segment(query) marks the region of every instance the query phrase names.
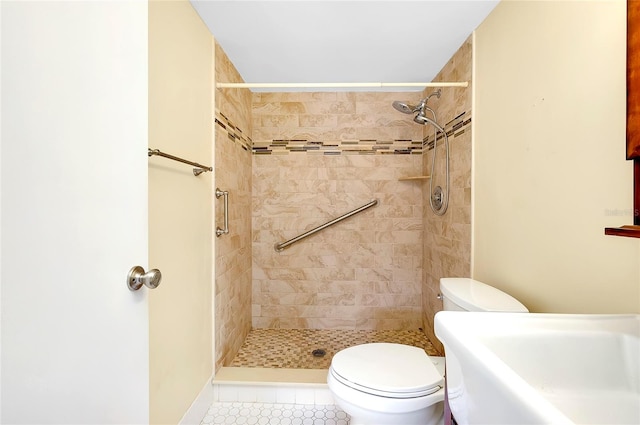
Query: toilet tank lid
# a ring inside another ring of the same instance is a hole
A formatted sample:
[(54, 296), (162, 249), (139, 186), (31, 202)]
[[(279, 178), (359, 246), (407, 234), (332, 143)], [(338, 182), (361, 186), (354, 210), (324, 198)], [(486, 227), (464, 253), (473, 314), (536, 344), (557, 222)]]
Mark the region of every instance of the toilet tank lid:
[(468, 278), (440, 278), (440, 289), (443, 295), (466, 310), (473, 311), (516, 312), (528, 312), (528, 309), (520, 302), (505, 292), (476, 280)]

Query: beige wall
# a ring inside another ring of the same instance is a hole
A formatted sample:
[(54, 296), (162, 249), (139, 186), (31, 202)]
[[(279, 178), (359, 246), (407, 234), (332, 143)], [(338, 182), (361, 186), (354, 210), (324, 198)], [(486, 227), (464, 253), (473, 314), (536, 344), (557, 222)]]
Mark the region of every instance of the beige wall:
[[(471, 144), (472, 63), (472, 42), (470, 37), (457, 51), (434, 79), (434, 81), (467, 81), (471, 84), (466, 88), (443, 88), (440, 98), (432, 97), (428, 104), (436, 111), (438, 122), (447, 131), (449, 146), (450, 191), (448, 210), (443, 216), (436, 215), (429, 206), (429, 181), (425, 180), (422, 184), (423, 191), (424, 249), (424, 272), (422, 292), (422, 303), (424, 328), (431, 341), (443, 353), (443, 349), (435, 335), (433, 326), (435, 313), (442, 309), (442, 303), (438, 298), (440, 277), (470, 277), (471, 231)], [(438, 140), (435, 172), (432, 176), (434, 189), (437, 185), (446, 187), (445, 156), (445, 146), (443, 138)], [(431, 174), (433, 149), (425, 150), (423, 167), (425, 176)], [(426, 145), (434, 141), (434, 127), (429, 125), (423, 127)], [(424, 91), (424, 96), (433, 93), (434, 89), (430, 88)]]
[[(149, 267), (159, 268), (164, 276), (161, 285), (149, 294), (150, 327), (150, 423), (178, 423), (181, 418), (212, 374), (211, 286), (212, 278), (212, 176), (210, 172), (195, 177), (190, 166), (158, 157), (151, 157), (149, 163)], [(149, 6), (149, 147), (208, 165), (212, 162), (212, 110), (211, 105), (212, 37), (188, 1), (150, 1)]]
[[(324, 93), (255, 93), (253, 103), (254, 139), (253, 178), (253, 324), (257, 327), (374, 329), (416, 329), (421, 326), (422, 224), (422, 200), (420, 183), (399, 181), (399, 177), (422, 174), (422, 128), (409, 117), (394, 110), (391, 105), (394, 99), (417, 103), (421, 93)], [(277, 254), (273, 244), (284, 241), (367, 203), (377, 197), (380, 204), (314, 235)]]
[[(247, 89), (217, 89), (215, 93), (215, 115), (216, 119), (215, 132), (215, 186), (229, 193), (229, 233), (215, 238), (215, 368), (228, 365), (235, 356), (251, 327), (251, 184), (252, 180), (251, 163), (251, 92)], [(242, 82), (241, 77), (220, 46), (216, 42), (215, 51), (215, 81), (226, 82)], [(213, 227), (223, 227), (223, 198), (215, 199), (217, 223)]]
[(640, 312), (640, 275), (638, 265), (640, 240), (603, 235), (603, 228), (632, 223), (632, 165), (625, 160), (625, 2), (572, 2), (502, 1), (475, 33), (473, 209), (473, 276), (513, 294), (534, 312), (592, 313)]

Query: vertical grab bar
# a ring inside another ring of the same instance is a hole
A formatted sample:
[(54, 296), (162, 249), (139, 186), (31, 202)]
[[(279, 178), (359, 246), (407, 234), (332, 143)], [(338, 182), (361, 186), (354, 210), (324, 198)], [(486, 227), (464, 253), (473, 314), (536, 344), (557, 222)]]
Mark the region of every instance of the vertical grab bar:
[(216, 198), (224, 197), (224, 228), (222, 229), (219, 227), (216, 228), (216, 236), (219, 237), (224, 234), (229, 234), (228, 217), (229, 214), (228, 209), (228, 191), (223, 191), (217, 188), (216, 189), (215, 194)]

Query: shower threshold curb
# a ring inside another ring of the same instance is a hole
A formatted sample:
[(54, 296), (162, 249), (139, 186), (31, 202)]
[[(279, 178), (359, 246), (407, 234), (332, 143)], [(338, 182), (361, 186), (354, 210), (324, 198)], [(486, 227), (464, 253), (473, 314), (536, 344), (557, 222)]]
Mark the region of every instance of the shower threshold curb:
[(326, 382), (328, 369), (296, 369), (274, 368), (228, 367), (222, 367), (212, 380), (215, 401), (279, 403), (313, 405), (333, 405), (335, 402)]
[(222, 367), (216, 374), (211, 382), (215, 384), (244, 385), (271, 385), (275, 384), (285, 386), (289, 385), (294, 386), (312, 386), (310, 387), (326, 386), (328, 369), (303, 369), (281, 368), (230, 367)]

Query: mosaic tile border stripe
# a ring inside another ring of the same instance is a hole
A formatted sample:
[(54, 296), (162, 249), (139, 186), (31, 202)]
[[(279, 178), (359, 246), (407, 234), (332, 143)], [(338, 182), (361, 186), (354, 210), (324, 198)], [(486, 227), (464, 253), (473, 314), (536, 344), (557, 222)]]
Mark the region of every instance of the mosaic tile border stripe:
[(253, 144), (252, 140), (249, 136), (245, 136), (240, 128), (236, 126), (223, 114), (220, 111), (216, 110), (214, 119), (219, 131), (226, 135), (231, 141), (238, 144), (246, 151), (251, 152)]
[(423, 149), (423, 141), (417, 140), (374, 140), (370, 139), (354, 140), (342, 140), (326, 141), (296, 140), (283, 139), (277, 140), (258, 141), (254, 142), (253, 153), (257, 155), (279, 155), (300, 152), (309, 154), (330, 155), (353, 154), (365, 155), (368, 154), (389, 154), (398, 155), (421, 154)]
[[(466, 111), (461, 113), (453, 119), (445, 124), (443, 128), (445, 129), (449, 140), (454, 139), (459, 136), (470, 130), (471, 118), (471, 111)], [(434, 135), (432, 133), (423, 139), (423, 149), (428, 150), (433, 149), (434, 143)], [(439, 131), (437, 134), (437, 141), (443, 140), (444, 136)]]
[[(244, 150), (256, 155), (286, 155), (292, 153), (302, 153), (320, 155), (404, 155), (421, 154), (426, 150), (432, 149), (434, 144), (434, 138), (433, 134), (428, 135), (421, 140), (382, 140), (370, 139), (350, 140), (314, 141), (303, 139), (281, 139), (253, 141), (249, 136), (245, 136), (240, 128), (236, 126), (221, 112), (216, 111), (215, 122), (219, 130), (233, 142), (238, 143)], [(455, 138), (470, 130), (471, 118), (471, 111), (465, 111), (444, 125), (448, 138)], [(437, 133), (437, 141), (443, 140), (443, 134)]]

